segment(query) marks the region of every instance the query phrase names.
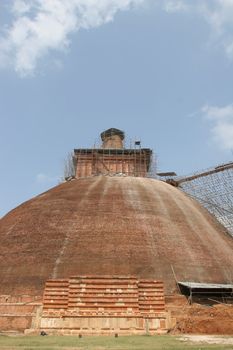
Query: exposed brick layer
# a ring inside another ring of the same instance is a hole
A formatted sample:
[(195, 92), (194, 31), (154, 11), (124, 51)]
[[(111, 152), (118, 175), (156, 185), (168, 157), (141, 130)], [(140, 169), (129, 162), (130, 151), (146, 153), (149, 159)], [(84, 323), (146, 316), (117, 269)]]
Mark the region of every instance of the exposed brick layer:
[(48, 280), (45, 287), (43, 302), (43, 311), (41, 321), (41, 328), (46, 329), (49, 333), (53, 332), (57, 333), (62, 332), (65, 334), (76, 331), (84, 332), (90, 334), (108, 334), (114, 332), (118, 332), (126, 334), (138, 333), (167, 331), (171, 326), (170, 314), (165, 311), (165, 302), (163, 284), (162, 282), (153, 280), (139, 280), (135, 277), (129, 276), (79, 276), (64, 280)]
[(43, 307), (44, 313), (55, 314), (57, 310), (60, 316), (61, 310), (66, 314), (85, 316), (118, 316), (141, 315), (148, 316), (152, 314), (165, 311), (164, 291), (163, 282), (151, 280), (139, 280), (135, 277), (130, 277), (116, 276), (112, 277), (108, 276), (84, 276), (80, 277), (75, 277), (65, 280), (50, 280), (46, 282), (43, 300)]
[(42, 297), (34, 297), (26, 295), (21, 296), (17, 297), (12, 297), (8, 295), (0, 295), (0, 331), (23, 331), (27, 328), (31, 328), (31, 326), (35, 327), (37, 319), (37, 314), (42, 305)]
[(76, 165), (76, 169), (75, 176), (78, 178), (82, 178), (89, 177), (95, 175), (106, 175), (123, 174), (129, 176), (142, 177), (146, 177), (148, 170), (150, 162), (150, 153), (146, 150), (142, 149), (128, 152), (126, 153), (118, 154), (117, 150), (108, 150), (108, 153), (106, 153), (101, 150), (97, 150), (93, 149), (85, 150), (79, 149), (81, 150), (75, 150)]
[(233, 240), (205, 209), (174, 187), (157, 180), (142, 178), (96, 176), (91, 178), (76, 180), (60, 185), (23, 204), (0, 220), (1, 253), (0, 258), (0, 294), (21, 295), (21, 294), (42, 295), (46, 280), (64, 278), (75, 275), (127, 275), (164, 281), (166, 293), (174, 292), (176, 288), (173, 270), (178, 280), (224, 283), (228, 282), (233, 268)]

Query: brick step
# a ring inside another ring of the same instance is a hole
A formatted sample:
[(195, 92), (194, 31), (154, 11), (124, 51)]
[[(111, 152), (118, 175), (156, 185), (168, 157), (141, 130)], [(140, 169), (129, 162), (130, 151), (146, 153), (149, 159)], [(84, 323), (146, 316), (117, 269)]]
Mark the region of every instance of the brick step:
[(63, 293), (55, 292), (52, 292), (48, 293), (44, 293), (44, 297), (48, 297), (52, 296), (50, 297), (54, 296), (55, 297), (60, 296), (66, 298), (68, 298), (69, 293)]
[(126, 280), (118, 279), (120, 280), (110, 279), (89, 279), (83, 279), (79, 280), (71, 279), (69, 281), (70, 284), (90, 284), (97, 285), (95, 284), (102, 285), (123, 285), (138, 285), (138, 284), (137, 280)]
[[(68, 304), (68, 307), (74, 307), (83, 308), (87, 308), (87, 309), (91, 307), (92, 308), (98, 307), (105, 308), (125, 308), (134, 308), (139, 309), (138, 304), (134, 303), (128, 304), (118, 303), (112, 304), (114, 303), (109, 304), (105, 303), (94, 303), (96, 302), (90, 303), (85, 303), (79, 302), (81, 303), (76, 303)], [(58, 304), (60, 303), (55, 303)]]
[(152, 306), (159, 305), (164, 305), (166, 304), (162, 301), (152, 301), (154, 302), (149, 302), (139, 303), (139, 306), (142, 307), (146, 307), (148, 305), (154, 305)]
[(87, 289), (100, 290), (98, 289), (107, 290), (105, 289), (114, 290), (119, 290), (117, 289), (126, 290), (138, 290), (137, 286), (129, 285), (126, 286), (121, 284), (121, 285), (119, 284), (118, 286), (110, 285), (109, 286), (103, 285), (88, 285), (88, 284), (84, 286), (77, 284), (70, 284), (69, 287), (71, 289), (79, 289), (79, 290), (83, 289)]
[(146, 310), (152, 310), (156, 311), (161, 310), (165, 310), (165, 306), (161, 305), (162, 306), (157, 305), (159, 306), (155, 306), (157, 307), (155, 308), (151, 306), (143, 307), (139, 307), (139, 310), (145, 311)]
[(152, 303), (164, 303), (164, 300), (160, 298), (154, 298), (152, 299), (139, 299), (139, 304)]
[(99, 296), (95, 295), (93, 296), (85, 295), (81, 296), (76, 294), (77, 295), (69, 296), (70, 297), (66, 299), (69, 299), (69, 301), (82, 300), (90, 301), (94, 300), (98, 300), (97, 301), (102, 299), (106, 300), (110, 302), (114, 302), (114, 300), (118, 300), (120, 299), (125, 301), (126, 302), (131, 301), (131, 300), (138, 303), (139, 301), (138, 297), (136, 296), (132, 296), (124, 297), (120, 295), (112, 296), (104, 296), (106, 295)]
[(139, 300), (139, 305), (151, 304), (155, 304), (153, 303), (158, 304), (156, 303), (161, 304), (165, 304), (164, 300), (162, 299), (152, 299), (154, 300), (148, 299), (150, 300), (146, 299), (148, 300)]
[(82, 300), (74, 301), (70, 301), (69, 300), (68, 305), (77, 305), (81, 303), (81, 304), (88, 305), (96, 305), (94, 304), (103, 305), (101, 304), (110, 305), (115, 305), (116, 303), (118, 304), (120, 303), (124, 305), (138, 305), (137, 301), (131, 301), (127, 302), (119, 300), (110, 301), (108, 300), (92, 300), (88, 301), (84, 300), (80, 299)]
[(165, 291), (161, 288), (152, 287), (148, 288), (144, 287), (146, 288), (138, 288), (138, 291), (141, 292), (150, 292), (155, 291), (159, 292), (163, 294), (164, 292)]
[(68, 293), (69, 289), (68, 287), (66, 288), (58, 288), (50, 287), (46, 287), (44, 292), (46, 293), (53, 292)]
[(152, 297), (142, 296), (144, 297), (139, 297), (139, 301), (141, 302), (146, 301), (150, 301), (157, 300), (165, 302), (164, 298), (160, 296), (152, 296), (154, 297), (150, 296)]
[(97, 301), (104, 300), (108, 300), (112, 301), (121, 299), (122, 300), (127, 301), (125, 302), (131, 301), (138, 302), (138, 298), (137, 297), (127, 296), (129, 297), (116, 296), (95, 296), (90, 296), (86, 295), (82, 296), (78, 295), (79, 296), (75, 295), (77, 296), (69, 297), (69, 301), (74, 301), (78, 299), (81, 300), (87, 300), (85, 301), (94, 300), (99, 300)]
[[(80, 301), (80, 302), (68, 303), (68, 306), (85, 306), (83, 307), (96, 306), (108, 307), (114, 306), (131, 307), (137, 307), (138, 309), (138, 303), (132, 302), (127, 303), (121, 302), (115, 301), (117, 302), (111, 303), (106, 302), (108, 301), (99, 302), (95, 301), (91, 302), (84, 302)], [(55, 303), (57, 304), (61, 304), (63, 303), (57, 302)]]
[(142, 284), (149, 284), (147, 283), (152, 284), (150, 283), (158, 284), (162, 284), (163, 286), (163, 282), (162, 281), (154, 280), (140, 279), (138, 283), (139, 285)]
[(44, 304), (45, 303), (49, 301), (54, 300), (56, 301), (59, 300), (65, 302), (69, 301), (68, 300), (67, 298), (63, 298), (56, 296), (57, 297), (52, 296), (54, 297), (45, 297), (43, 300)]
[(163, 283), (159, 281), (149, 280), (139, 280), (135, 277), (118, 276), (117, 278), (110, 276), (82, 276), (78, 277), (74, 276), (68, 280), (67, 279), (55, 280), (49, 280), (46, 284), (43, 298), (44, 310), (58, 314), (59, 310), (70, 310), (79, 313), (105, 313), (106, 315), (116, 313), (124, 315), (131, 313), (142, 314), (157, 312), (163, 312), (165, 308), (164, 297)]
[(45, 309), (59, 309), (59, 310), (63, 309), (67, 309), (67, 305), (55, 305), (57, 304), (50, 305), (44, 304), (43, 307)]
[[(139, 315), (135, 313), (135, 315), (132, 313), (124, 313), (108, 312), (109, 313), (100, 312), (96, 313), (90, 312), (86, 313), (82, 313), (70, 315), (67, 317), (82, 317), (87, 318), (91, 317), (104, 318), (116, 318), (114, 317), (121, 318), (126, 318), (135, 317), (140, 317)], [(68, 316), (63, 316), (66, 317)]]
[[(107, 315), (110, 314), (120, 314), (124, 315), (129, 314), (136, 314), (140, 313), (140, 310), (135, 308), (136, 309), (129, 309), (131, 310), (126, 309), (112, 308), (102, 308), (94, 307), (96, 308), (80, 309), (82, 308), (76, 309), (78, 308), (72, 309), (64, 309), (64, 311), (68, 312), (72, 312), (73, 309), (73, 312), (82, 315), (80, 314), (91, 313), (103, 313)], [(154, 312), (156, 311), (151, 310), (148, 311)], [(163, 311), (162, 309), (161, 311)]]
[(68, 304), (66, 303), (63, 304), (55, 302), (53, 303), (44, 303), (43, 307), (45, 308), (45, 307), (50, 309), (54, 309), (55, 306), (59, 307), (58, 306), (62, 308), (66, 308), (66, 309), (68, 308)]
[(138, 289), (139, 294), (144, 293), (157, 293), (163, 295), (164, 295), (164, 291), (158, 288), (145, 288), (143, 289)]
[(159, 292), (140, 292), (138, 293), (139, 297), (145, 297), (143, 296), (152, 297), (155, 295), (161, 297), (165, 298), (164, 297), (163, 293)]
[(153, 305), (149, 305), (145, 307), (143, 307), (139, 306), (139, 310), (162, 310), (160, 309), (164, 310), (165, 309), (165, 305), (155, 305), (157, 306)]
[(148, 301), (150, 300), (145, 300), (142, 302), (137, 303), (140, 305), (161, 305), (159, 304), (165, 305), (165, 304), (164, 300), (156, 300)]
[(120, 296), (124, 297), (125, 296), (133, 297), (138, 297), (138, 293), (137, 292), (131, 293), (127, 292), (121, 293), (123, 292), (118, 292), (114, 291), (113, 293), (109, 292), (104, 292), (82, 291), (70, 291), (69, 294), (70, 297), (72, 297), (76, 295), (81, 295), (86, 296), (86, 295), (91, 297), (91, 296), (95, 297), (96, 296), (107, 296), (111, 297), (118, 296), (116, 297)]
[(152, 288), (142, 288), (144, 289), (140, 288), (138, 289), (139, 291), (139, 293), (146, 292), (155, 292), (163, 294), (164, 293), (163, 289), (158, 288), (154, 288), (150, 287)]
[(44, 304), (54, 304), (52, 303), (57, 304), (68, 304), (68, 301), (65, 301), (60, 299), (53, 301), (55, 302), (50, 301), (54, 299), (52, 299), (44, 301)]
[(165, 304), (164, 300), (155, 300), (151, 301), (145, 300), (143, 301), (139, 301), (139, 305), (145, 305), (149, 304), (151, 305), (154, 304), (152, 305), (157, 304)]
[[(129, 276), (119, 275), (115, 276), (109, 275), (99, 275), (101, 276), (95, 275), (89, 275), (77, 276), (73, 275), (75, 276), (70, 276), (70, 280), (76, 279), (77, 280), (93, 280), (97, 281), (102, 280), (128, 280), (138, 281), (137, 277), (135, 276)], [(59, 279), (59, 280), (63, 280), (63, 279)], [(66, 279), (64, 279), (64, 280), (68, 280)]]
[(164, 308), (165, 304), (163, 303), (149, 303), (145, 304), (139, 304), (139, 308), (154, 307), (163, 306)]
[(139, 289), (144, 288), (142, 289), (147, 288), (156, 288), (163, 289), (163, 284), (153, 284), (147, 283), (149, 284), (139, 284), (138, 287)]
[(138, 286), (140, 287), (155, 286), (159, 287), (163, 287), (163, 282), (150, 281), (150, 280), (143, 282), (141, 280), (138, 282)]
[(46, 288), (44, 292), (44, 294), (46, 293), (50, 293), (50, 292), (52, 293), (57, 292), (67, 294), (69, 290), (69, 288), (65, 289), (57, 288)]

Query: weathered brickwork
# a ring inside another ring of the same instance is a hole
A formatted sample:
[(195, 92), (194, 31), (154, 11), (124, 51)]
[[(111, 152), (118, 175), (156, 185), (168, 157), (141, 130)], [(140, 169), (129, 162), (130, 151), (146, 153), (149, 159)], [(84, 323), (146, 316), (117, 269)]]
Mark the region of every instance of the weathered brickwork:
[(162, 282), (151, 280), (139, 280), (135, 277), (129, 277), (119, 276), (115, 277), (105, 276), (85, 276), (81, 277), (73, 277), (68, 280), (53, 280), (47, 281), (44, 293), (43, 304), (43, 310), (41, 322), (41, 328), (45, 329), (50, 332), (70, 334), (75, 331), (80, 331), (91, 334), (96, 333), (104, 333), (119, 332), (128, 334), (132, 333), (159, 332), (165, 332), (169, 329), (170, 319), (169, 315), (165, 310), (164, 291)]
[(121, 130), (115, 129), (109, 129), (101, 133), (102, 145), (100, 148), (84, 149), (74, 149), (75, 174), (76, 178), (80, 178), (89, 177), (95, 175), (120, 175), (140, 177), (146, 177), (148, 173), (150, 166), (152, 152), (150, 149), (138, 147), (139, 148), (132, 148), (128, 149), (124, 148), (124, 134)]
[(76, 171), (75, 178), (81, 178), (88, 177), (96, 175), (120, 175), (140, 177), (146, 177), (148, 173), (150, 164), (151, 151), (148, 149), (132, 150), (134, 149), (124, 149), (120, 150), (116, 149), (75, 149), (74, 151), (75, 157)]
[(41, 297), (36, 297), (28, 295), (20, 296), (16, 296), (2, 295), (0, 297), (0, 331), (19, 331), (23, 332), (26, 329), (33, 327), (38, 327), (39, 325), (38, 321), (39, 311), (41, 310), (42, 302)]

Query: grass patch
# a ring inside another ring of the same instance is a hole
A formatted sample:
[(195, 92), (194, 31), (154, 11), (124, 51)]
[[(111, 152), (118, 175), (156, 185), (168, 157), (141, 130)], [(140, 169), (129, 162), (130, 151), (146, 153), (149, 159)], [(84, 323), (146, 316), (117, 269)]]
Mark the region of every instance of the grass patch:
[(178, 337), (167, 335), (165, 336), (120, 336), (116, 338), (108, 336), (90, 337), (85, 336), (81, 339), (76, 336), (48, 336), (44, 337), (40, 336), (0, 336), (0, 350), (59, 350), (59, 349), (66, 350), (140, 350), (198, 350), (229, 349), (233, 350), (233, 345), (215, 345), (193, 344), (181, 341)]

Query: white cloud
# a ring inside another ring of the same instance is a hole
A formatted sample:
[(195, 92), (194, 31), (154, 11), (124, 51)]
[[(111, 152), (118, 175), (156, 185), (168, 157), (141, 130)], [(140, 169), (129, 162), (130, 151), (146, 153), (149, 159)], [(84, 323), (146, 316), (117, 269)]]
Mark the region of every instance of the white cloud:
[(43, 173), (40, 173), (36, 175), (36, 181), (41, 184), (49, 184), (54, 183), (52, 184), (57, 184), (60, 179), (60, 177), (56, 176), (50, 176)]
[(189, 5), (182, 0), (166, 0), (168, 1), (164, 1), (163, 7), (166, 12), (170, 12), (171, 13), (176, 12), (180, 12), (187, 11), (189, 9)]
[(17, 15), (22, 15), (30, 11), (31, 9), (31, 3), (27, 1), (27, 2), (23, 0), (15, 0), (13, 4), (12, 11)]
[(202, 107), (201, 111), (205, 119), (211, 123), (211, 130), (212, 136), (214, 140), (222, 149), (229, 150), (233, 150), (233, 104), (222, 107), (212, 106), (206, 105)]
[(39, 60), (53, 50), (65, 50), (69, 45), (69, 40), (70, 34), (76, 32), (82, 28), (87, 29), (100, 26), (113, 20), (115, 14), (120, 10), (127, 10), (132, 6), (140, 3), (144, 0), (45, 0), (12, 0), (13, 4), (11, 8), (12, 23), (6, 29), (4, 34), (0, 40), (0, 65), (7, 65), (11, 64), (14, 68), (21, 76), (30, 75), (35, 72)]
[[(33, 75), (37, 69), (39, 61), (44, 57), (54, 51), (66, 51), (70, 44), (71, 34), (77, 32), (81, 29), (86, 29), (98, 27), (113, 20), (115, 15), (119, 11), (127, 10), (134, 6), (152, 1), (150, 0), (9, 0), (8, 5), (11, 21), (7, 26), (2, 29), (2, 33), (0, 37), (0, 66), (7, 66), (11, 65), (16, 72), (22, 76)], [(233, 59), (233, 0), (153, 0), (157, 4), (157, 7), (168, 13), (173, 14), (179, 12), (185, 14), (193, 14), (202, 18), (209, 25), (212, 35), (210, 35), (211, 40), (214, 40), (214, 44), (222, 48), (228, 57)]]

